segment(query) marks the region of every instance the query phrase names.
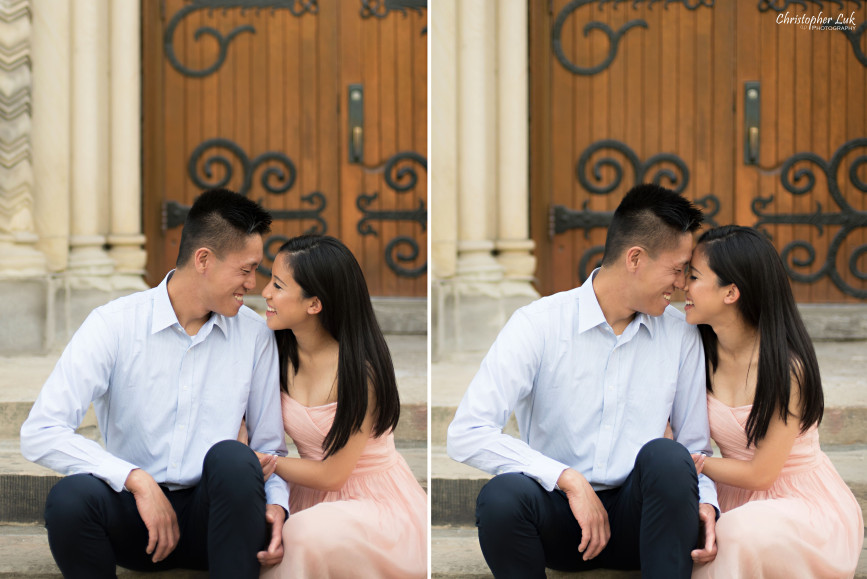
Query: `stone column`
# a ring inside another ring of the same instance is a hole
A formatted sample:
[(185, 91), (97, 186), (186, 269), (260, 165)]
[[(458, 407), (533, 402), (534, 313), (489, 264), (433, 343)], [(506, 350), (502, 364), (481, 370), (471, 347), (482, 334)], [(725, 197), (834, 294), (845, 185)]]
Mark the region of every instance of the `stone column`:
[(43, 275), (46, 270), (45, 255), (33, 248), (38, 238), (35, 232), (33, 201), (33, 174), (31, 162), (31, 118), (30, 114), (31, 94), (30, 43), (31, 29), (29, 0), (1, 0), (0, 5), (0, 277), (27, 277)]
[(533, 296), (537, 295), (530, 283), (535, 272), (536, 261), (532, 254), (534, 244), (529, 235), (529, 144), (527, 0), (500, 0), (497, 4), (497, 62), (498, 148), (497, 152), (498, 188), (497, 260), (504, 268), (508, 283), (510, 291)]
[(37, 246), (46, 256), (49, 270), (54, 272), (65, 271), (68, 262), (70, 225), (70, 99), (71, 29), (69, 0), (33, 0), (33, 106), (33, 166), (38, 179), (34, 182), (35, 224), (39, 239)]
[(458, 240), (458, 182), (457, 178), (458, 156), (457, 121), (457, 4), (456, 0), (437, 0), (437, 9), (431, 12), (431, 60), (436, 80), (431, 86), (431, 125), (435, 128), (431, 136), (432, 155), (436, 160), (436, 170), (431, 174), (432, 195), (436, 202), (432, 204), (431, 229), (432, 277), (439, 279), (450, 278), (455, 275), (457, 266)]
[(145, 239), (141, 231), (141, 150), (140, 146), (141, 98), (140, 13), (139, 0), (125, 0), (110, 3), (110, 188), (110, 234), (106, 240), (111, 245), (110, 256), (115, 259), (117, 274), (141, 278), (144, 274), (146, 252), (142, 249)]
[(493, 282), (502, 279), (503, 268), (491, 255), (495, 247), (490, 218), (493, 208), (491, 200), (494, 188), (493, 175), (489, 170), (492, 152), (487, 113), (490, 105), (489, 69), (493, 64), (488, 57), (486, 41), (494, 31), (488, 13), (488, 3), (480, 0), (464, 1), (458, 3), (458, 23), (458, 157), (459, 231), (457, 272), (459, 279), (471, 282)]
[(105, 35), (107, 20), (104, 11), (108, 5), (101, 0), (75, 0), (72, 4), (72, 104), (71, 108), (72, 144), (72, 199), (69, 273), (85, 285), (101, 286), (101, 282), (92, 276), (109, 276), (114, 270), (114, 262), (103, 248), (107, 241), (100, 217), (105, 208), (107, 183), (107, 167), (106, 126), (108, 119), (104, 98), (108, 80), (105, 55), (100, 49), (104, 43), (100, 40)]

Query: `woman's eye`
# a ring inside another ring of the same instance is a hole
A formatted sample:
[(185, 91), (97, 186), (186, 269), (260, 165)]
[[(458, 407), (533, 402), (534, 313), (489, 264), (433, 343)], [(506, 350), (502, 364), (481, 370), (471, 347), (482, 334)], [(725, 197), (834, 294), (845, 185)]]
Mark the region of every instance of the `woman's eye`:
[(272, 284), (274, 285), (275, 289), (282, 289), (280, 285), (276, 283)]
[(690, 278), (688, 279), (695, 280), (697, 279), (697, 277), (692, 275), (688, 277)]

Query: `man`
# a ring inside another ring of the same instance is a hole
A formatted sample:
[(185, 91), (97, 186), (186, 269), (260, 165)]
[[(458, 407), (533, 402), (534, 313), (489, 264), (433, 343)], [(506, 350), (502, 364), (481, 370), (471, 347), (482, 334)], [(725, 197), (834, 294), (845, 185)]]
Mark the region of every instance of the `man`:
[[(599, 568), (641, 569), (643, 577), (690, 578), (693, 559), (706, 562), (715, 556), (714, 526), (718, 510), (714, 483), (697, 473), (689, 452), (710, 452), (706, 407), (704, 356), (697, 329), (686, 324), (683, 315), (669, 305), (672, 293), (683, 286), (692, 248), (692, 233), (701, 226), (702, 213), (684, 198), (656, 185), (637, 185), (626, 195), (615, 212), (608, 232), (602, 266), (579, 288), (549, 296), (518, 310), (499, 334), (463, 398), (448, 432), (448, 452), (452, 458), (497, 475), (482, 488), (477, 501), (476, 520), (483, 554), (495, 577), (544, 578), (546, 566), (560, 571)], [(501, 433), (513, 409), (517, 416), (521, 440)], [(674, 441), (662, 437), (670, 420)], [(700, 528), (704, 536), (698, 549)]]
[[(116, 564), (136, 570), (159, 570), (179, 567), (210, 570), (210, 577), (258, 577), (260, 564), (274, 564), (282, 558), (282, 527), (288, 508), (288, 487), (275, 475), (263, 481), (263, 465), (251, 449), (285, 456), (286, 450), (279, 399), (278, 360), (273, 336), (260, 316), (243, 306), (243, 296), (255, 287), (255, 271), (263, 257), (263, 236), (270, 231), (271, 216), (254, 202), (224, 189), (203, 193), (193, 204), (184, 227), (176, 266), (158, 287), (121, 298), (94, 310), (71, 339), (20, 431), (23, 456), (66, 475), (49, 493), (45, 513), (50, 549), (64, 577), (92, 579), (115, 576)], [(106, 447), (74, 433), (92, 401)], [(250, 448), (235, 440), (245, 416)]]

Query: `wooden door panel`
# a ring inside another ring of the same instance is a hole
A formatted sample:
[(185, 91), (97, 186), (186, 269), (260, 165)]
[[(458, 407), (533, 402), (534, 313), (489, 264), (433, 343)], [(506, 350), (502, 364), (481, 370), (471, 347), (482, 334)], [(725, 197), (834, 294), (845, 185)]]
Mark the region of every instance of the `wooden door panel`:
[[(804, 31), (796, 24), (778, 23), (781, 14), (798, 15), (806, 10), (799, 2), (727, 2), (676, 0), (669, 2), (611, 2), (604, 0), (553, 0), (533, 0), (530, 7), (531, 49), (531, 143), (545, 154), (531, 154), (532, 230), (539, 252), (539, 290), (544, 294), (577, 286), (599, 260), (610, 215), (624, 193), (637, 182), (655, 181), (684, 193), (704, 208), (710, 225), (732, 223), (759, 227), (768, 234), (785, 258), (797, 299), (805, 303), (867, 300), (867, 219), (864, 215), (867, 174), (867, 123), (867, 59), (864, 41), (867, 29), (867, 6), (853, 1), (810, 3), (810, 13), (855, 12), (855, 31)], [(758, 165), (745, 165), (745, 81), (760, 82), (760, 153)]]
[[(642, 3), (622, 4), (560, 1), (553, 4), (554, 25), (549, 39), (533, 36), (534, 49), (554, 52), (545, 64), (550, 81), (550, 159), (536, 158), (532, 171), (550, 171), (549, 210), (551, 219), (547, 231), (534, 227), (534, 238), (551, 263), (540, 268), (540, 291), (547, 293), (578, 286), (601, 258), (607, 225), (622, 195), (637, 182), (656, 181), (703, 203), (714, 221), (731, 220), (732, 190), (714, 187), (713, 176), (732, 172), (733, 146), (710, 139), (716, 131), (728, 132), (718, 125), (732, 122), (730, 117), (715, 115), (714, 111), (733, 107), (729, 90), (733, 80), (713, 68), (715, 50), (732, 50), (731, 19), (706, 7), (672, 3), (668, 10)], [(732, 74), (731, 67), (723, 62), (719, 68)], [(531, 19), (544, 17), (531, 8)], [(533, 92), (542, 94), (533, 77)], [(716, 40), (727, 36), (728, 46)], [(531, 120), (531, 131), (540, 130)]]
[[(156, 284), (174, 264), (185, 209), (204, 188), (227, 187), (258, 201), (273, 213), (274, 222), (259, 280), (260, 290), (270, 273), (270, 260), (285, 238), (311, 231), (339, 236), (357, 255), (374, 296), (426, 296), (426, 251), (420, 249), (405, 271), (391, 266), (385, 250), (395, 238), (425, 249), (426, 231), (400, 213), (385, 216), (360, 209), (360, 198), (377, 194), (375, 208), (394, 212), (408, 206), (419, 207), (426, 225), (426, 12), (421, 9), (396, 9), (362, 0), (271, 2), (208, 0), (169, 0), (143, 3), (145, 71), (144, 86), (145, 226), (148, 238), (148, 281)], [(365, 84), (365, 164), (350, 164), (348, 153), (347, 81)], [(382, 173), (388, 159), (404, 150), (420, 158), (418, 184), (396, 193), (390, 191)], [(373, 233), (363, 231), (363, 218), (374, 224)]]

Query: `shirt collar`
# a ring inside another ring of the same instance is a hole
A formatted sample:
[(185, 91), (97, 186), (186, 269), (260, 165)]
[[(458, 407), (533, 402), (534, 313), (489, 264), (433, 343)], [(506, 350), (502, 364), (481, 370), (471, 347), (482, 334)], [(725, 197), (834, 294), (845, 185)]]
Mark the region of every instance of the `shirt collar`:
[[(607, 322), (599, 304), (592, 282), (600, 268), (596, 268), (578, 290), (578, 297), (580, 305), (578, 309), (578, 333), (580, 334), (601, 324), (606, 324)], [(629, 325), (624, 333), (625, 334), (634, 332), (630, 328), (634, 325), (642, 325), (648, 329), (651, 339), (653, 335), (654, 322), (653, 317), (646, 314), (638, 312), (633, 320)]]
[[(179, 321), (170, 300), (168, 293), (167, 284), (176, 270), (171, 270), (166, 276), (155, 290), (153, 305), (153, 313), (151, 329), (151, 333), (154, 334), (166, 328), (176, 324), (180, 327)], [(203, 337), (207, 336), (213, 326), (219, 327), (225, 336), (227, 333), (227, 324), (224, 316), (212, 311), (211, 316), (199, 331), (199, 334)]]

